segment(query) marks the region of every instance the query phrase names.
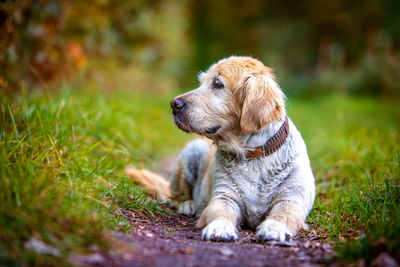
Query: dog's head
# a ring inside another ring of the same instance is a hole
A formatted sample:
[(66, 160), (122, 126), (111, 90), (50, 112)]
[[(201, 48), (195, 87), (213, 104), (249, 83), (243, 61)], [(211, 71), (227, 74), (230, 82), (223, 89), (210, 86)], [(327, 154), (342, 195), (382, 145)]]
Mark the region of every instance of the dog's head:
[(276, 81), (271, 69), (263, 65), (260, 61), (250, 57), (237, 57), (233, 56), (222, 60), (210, 67), (207, 72), (199, 74), (200, 87), (177, 97), (171, 101), (175, 123), (181, 129), (187, 132), (194, 132), (208, 137), (221, 136), (225, 133), (234, 131), (246, 134), (257, 132), (273, 121), (280, 119), (284, 108), (284, 95)]

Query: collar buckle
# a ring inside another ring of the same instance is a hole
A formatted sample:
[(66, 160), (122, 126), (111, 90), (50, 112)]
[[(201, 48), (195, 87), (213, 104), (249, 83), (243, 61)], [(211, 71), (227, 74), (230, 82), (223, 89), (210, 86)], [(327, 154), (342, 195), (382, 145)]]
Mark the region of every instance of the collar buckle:
[(263, 157), (267, 156), (266, 152), (265, 145), (263, 145), (261, 146), (262, 152), (262, 157)]

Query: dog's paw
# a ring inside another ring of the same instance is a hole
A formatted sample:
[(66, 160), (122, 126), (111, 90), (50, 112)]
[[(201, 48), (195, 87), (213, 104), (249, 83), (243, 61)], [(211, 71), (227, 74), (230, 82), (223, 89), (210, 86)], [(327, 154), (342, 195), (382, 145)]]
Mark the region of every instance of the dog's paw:
[(259, 226), (258, 227), (257, 237), (264, 240), (271, 240), (286, 241), (286, 239), (292, 240), (293, 235), (291, 232), (284, 223), (270, 219), (265, 221)]
[(178, 205), (177, 213), (182, 214), (184, 214), (190, 216), (194, 216), (196, 212), (193, 201), (192, 200), (188, 200)]
[(213, 221), (204, 228), (202, 232), (202, 238), (203, 240), (212, 241), (223, 241), (238, 240), (238, 236), (236, 232), (236, 228), (232, 223), (222, 220), (217, 220)]

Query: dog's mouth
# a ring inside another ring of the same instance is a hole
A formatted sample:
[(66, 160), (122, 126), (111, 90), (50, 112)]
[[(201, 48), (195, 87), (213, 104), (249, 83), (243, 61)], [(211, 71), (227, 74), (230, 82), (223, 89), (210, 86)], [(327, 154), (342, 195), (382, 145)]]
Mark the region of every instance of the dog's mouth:
[(216, 133), (222, 127), (218, 125), (216, 126), (204, 129), (198, 129), (194, 127), (187, 123), (185, 119), (183, 119), (179, 116), (174, 115), (173, 117), (174, 119), (175, 124), (179, 127), (178, 128), (188, 133), (192, 133), (193, 132), (202, 135), (212, 135)]
[(185, 132), (189, 133), (192, 132), (191, 128), (186, 126), (186, 124), (181, 122), (175, 115), (174, 117), (174, 121), (178, 128), (184, 131)]

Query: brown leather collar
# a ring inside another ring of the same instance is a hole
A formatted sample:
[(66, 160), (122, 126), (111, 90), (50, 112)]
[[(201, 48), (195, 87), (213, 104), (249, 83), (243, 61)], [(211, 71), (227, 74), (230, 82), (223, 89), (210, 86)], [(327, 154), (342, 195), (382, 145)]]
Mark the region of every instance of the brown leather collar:
[(284, 122), (276, 134), (269, 139), (268, 139), (266, 143), (262, 146), (257, 147), (256, 149), (251, 151), (247, 151), (246, 155), (246, 159), (250, 159), (257, 158), (265, 156), (268, 156), (277, 151), (284, 143), (285, 142), (289, 132), (289, 128), (288, 117), (286, 116)]

